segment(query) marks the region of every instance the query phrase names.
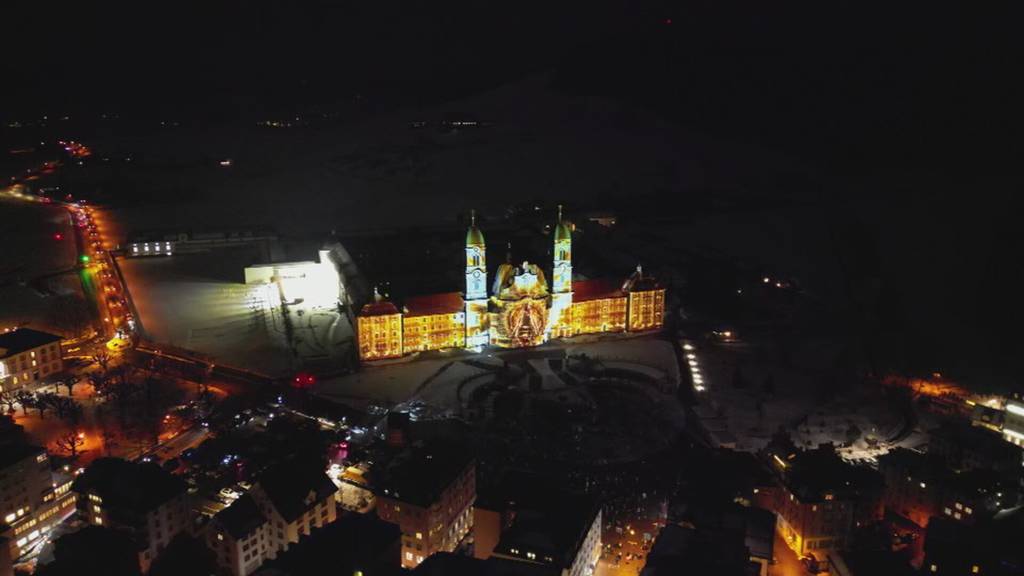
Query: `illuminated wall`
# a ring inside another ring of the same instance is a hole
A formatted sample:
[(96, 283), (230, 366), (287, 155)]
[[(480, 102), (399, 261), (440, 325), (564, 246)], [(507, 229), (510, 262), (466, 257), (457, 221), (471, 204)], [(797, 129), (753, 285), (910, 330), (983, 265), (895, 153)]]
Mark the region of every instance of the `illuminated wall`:
[(665, 294), (665, 289), (629, 292), (629, 331), (640, 331), (661, 328), (664, 322)]
[(505, 348), (515, 348), (536, 346), (546, 341), (546, 330), (548, 323), (548, 310), (546, 298), (537, 298), (525, 297), (521, 299), (508, 301), (493, 298), (494, 310), (490, 314), (490, 328), (491, 344)]
[(465, 343), (466, 347), (475, 347), (487, 345), (490, 339), (489, 332), (489, 325), (488, 304), (486, 300), (474, 300), (466, 302), (465, 327)]
[(573, 311), (572, 292), (566, 293), (558, 293), (552, 294), (548, 322), (549, 320), (549, 338), (560, 338), (573, 336), (572, 309)]
[(359, 316), (358, 321), (358, 332), (359, 352), (361, 360), (373, 360), (400, 357), (403, 353), (402, 328), (402, 315), (398, 313), (366, 316)]
[(463, 312), (413, 316), (405, 316), (403, 324), (402, 346), (404, 353), (452, 348), (464, 348), (466, 343), (466, 335), (465, 316)]
[(572, 226), (562, 220), (560, 209), (558, 223), (553, 232), (552, 282), (549, 290), (546, 268), (525, 261), (516, 266), (509, 261), (497, 267), (491, 290), (487, 290), (486, 243), (473, 214), (466, 238), (464, 292), (435, 295), (445, 300), (443, 313), (438, 313), (437, 306), (416, 306), (407, 302), (405, 317), (385, 301), (387, 308), (365, 308), (357, 321), (361, 360), (397, 357), (407, 353), (452, 348), (478, 349), (486, 345), (510, 348), (538, 346), (552, 338), (565, 338), (578, 335), (653, 330), (664, 327), (665, 291), (651, 277), (643, 275), (640, 268), (622, 284), (600, 279), (586, 291), (575, 291), (572, 268)]
[(572, 303), (572, 319), (573, 335), (625, 331), (627, 320), (627, 298), (623, 296), (614, 298), (605, 298)]

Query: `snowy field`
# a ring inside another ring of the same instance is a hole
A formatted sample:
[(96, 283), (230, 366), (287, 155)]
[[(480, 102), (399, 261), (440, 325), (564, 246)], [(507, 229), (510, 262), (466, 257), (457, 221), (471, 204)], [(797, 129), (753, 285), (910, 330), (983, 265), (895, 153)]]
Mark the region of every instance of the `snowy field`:
[(509, 457), (529, 466), (548, 461), (578, 461), (587, 463), (629, 461), (666, 447), (685, 426), (685, 414), (674, 394), (679, 376), (670, 342), (648, 337), (510, 351), (490, 351), (480, 354), (452, 353), (452, 358), (416, 359), (388, 366), (369, 367), (356, 374), (319, 382), (315, 394), (356, 408), (374, 404), (409, 413), (413, 421), (455, 417), (474, 425), (483, 439), (515, 447)]
[[(81, 284), (76, 273), (51, 275), (75, 267), (77, 255), (70, 218), (66, 210), (58, 207), (5, 198), (0, 191), (0, 244), (5, 248), (0, 254), (0, 330), (26, 324), (42, 328), (47, 328), (48, 307), (50, 295), (71, 294), (82, 296)], [(62, 234), (63, 240), (54, 240), (56, 233)], [(43, 277), (42, 281), (32, 282)]]
[[(834, 385), (835, 374), (827, 364), (835, 351), (827, 341), (807, 339), (789, 362), (783, 362), (768, 352), (763, 343), (748, 343), (725, 344), (697, 343), (693, 352), (702, 374), (706, 391), (698, 395), (699, 404), (693, 409), (705, 430), (720, 444), (734, 444), (738, 450), (757, 451), (767, 443), (778, 428), (785, 428), (799, 447), (812, 448), (824, 443), (832, 443), (839, 447), (840, 454), (849, 459), (869, 460), (888, 450), (886, 441), (897, 436), (905, 423), (903, 417), (890, 408), (878, 389), (862, 386)], [(832, 395), (822, 392), (834, 386), (849, 392)], [(742, 384), (737, 387), (737, 373)], [(765, 385), (772, 381), (770, 392)]]
[(347, 346), (351, 345), (352, 331), (347, 320), (335, 310), (290, 306), (289, 326), (282, 312), (280, 293), (274, 284), (247, 285), (243, 283), (243, 268), (259, 260), (259, 251), (254, 247), (232, 247), (199, 254), (181, 254), (168, 258), (126, 258), (119, 262), (148, 338), (211, 356), (218, 362), (273, 376), (286, 376), (297, 371), (307, 369), (319, 371), (339, 368)]

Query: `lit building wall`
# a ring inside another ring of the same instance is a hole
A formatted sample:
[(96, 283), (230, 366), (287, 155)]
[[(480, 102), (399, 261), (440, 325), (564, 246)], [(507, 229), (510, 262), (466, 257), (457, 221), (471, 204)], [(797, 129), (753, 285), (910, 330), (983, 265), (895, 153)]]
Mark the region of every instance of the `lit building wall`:
[(490, 339), (489, 330), (490, 325), (489, 320), (487, 300), (468, 300), (465, 304), (466, 308), (465, 321), (465, 346), (469, 348), (483, 346), (488, 344)]
[(372, 360), (401, 357), (403, 353), (402, 330), (402, 314), (397, 313), (366, 316), (360, 316), (357, 321), (358, 327), (359, 354), (361, 360)]
[(551, 307), (549, 313), (549, 338), (561, 338), (573, 336), (573, 311), (572, 292), (567, 293), (554, 293), (551, 297)]
[(627, 297), (621, 297), (596, 299), (583, 302), (573, 302), (571, 315), (573, 327), (573, 335), (625, 331), (627, 318)]
[(465, 315), (461, 312), (414, 316), (404, 316), (403, 321), (402, 349), (404, 353), (452, 348), (464, 348), (466, 343), (466, 334)]
[(475, 466), (468, 466), (457, 478), (442, 491), (435, 501), (428, 506), (423, 506), (406, 501), (395, 495), (377, 494), (377, 514), (382, 520), (398, 525), (402, 535), (401, 562), (402, 568), (413, 569), (433, 553), (453, 551), (472, 529), (474, 517), (473, 506), (476, 497)]
[(780, 535), (789, 547), (799, 555), (815, 554), (819, 559), (825, 551), (844, 547), (848, 541), (853, 524), (853, 506), (851, 502), (843, 500), (833, 500), (827, 495), (825, 500), (804, 502), (789, 490), (784, 488), (778, 491), (774, 509), (777, 516), (777, 523)]
[(547, 299), (542, 297), (524, 297), (518, 300), (501, 300), (496, 298), (492, 299), (493, 310), (490, 314), (490, 328), (491, 344), (503, 348), (518, 348), (536, 346), (546, 341), (548, 321)]
[[(661, 329), (664, 324), (666, 291), (651, 277), (643, 275), (640, 266), (624, 285), (600, 279), (574, 282), (572, 278), (572, 225), (562, 221), (559, 211), (559, 221), (554, 230), (552, 278), (550, 289), (542, 267), (524, 261), (520, 267), (507, 262), (498, 267), (488, 295), (485, 241), (474, 216), (466, 237), (465, 288), (462, 293), (448, 293), (408, 299), (420, 301), (418, 306), (407, 301), (402, 315), (392, 304), (378, 297), (375, 302), (364, 306), (357, 319), (360, 360), (367, 361), (398, 357), (408, 353), (449, 348), (477, 349), (488, 344), (508, 349), (537, 346), (553, 338), (566, 338), (578, 335)], [(442, 310), (422, 300), (444, 300)], [(587, 284), (586, 290), (576, 290), (574, 284)]]
[(129, 250), (125, 255), (135, 257), (158, 256), (164, 255), (169, 256), (173, 255), (175, 242), (167, 240), (158, 241), (132, 242)]
[(0, 470), (0, 524), (10, 525), (8, 546), (11, 557), (16, 558), (46, 535), (53, 526), (74, 509), (75, 497), (70, 491), (71, 480), (59, 480), (51, 472), (48, 456), (43, 448), (38, 448)]
[(640, 331), (662, 328), (664, 321), (665, 297), (665, 289), (657, 289), (653, 290), (629, 292), (629, 331)]
[(1024, 404), (1013, 401), (1007, 402), (1004, 421), (1002, 431), (1004, 438), (1008, 441), (1019, 446), (1024, 446)]
[(10, 391), (26, 385), (44, 380), (49, 376), (64, 369), (59, 343), (54, 342), (15, 354), (0, 359), (0, 391)]

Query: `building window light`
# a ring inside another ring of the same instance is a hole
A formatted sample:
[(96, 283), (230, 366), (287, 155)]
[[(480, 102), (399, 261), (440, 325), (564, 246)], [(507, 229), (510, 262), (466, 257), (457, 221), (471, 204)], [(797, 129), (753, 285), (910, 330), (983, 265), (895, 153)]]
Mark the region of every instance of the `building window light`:
[(97, 525), (102, 525), (103, 523), (102, 517), (98, 516), (95, 516), (94, 520)]
[(934, 573), (935, 572), (937, 572), (937, 568), (938, 569), (936, 564), (931, 564), (930, 567), (930, 571)]
[(976, 574), (980, 573), (980, 567), (977, 565), (972, 565), (971, 572), (972, 574)]
[(16, 514), (12, 513), (9, 514), (5, 516), (5, 522), (9, 523), (14, 521), (16, 518)]
[(417, 532), (416, 535), (416, 539), (421, 540), (422, 540), (423, 536), (421, 532)]

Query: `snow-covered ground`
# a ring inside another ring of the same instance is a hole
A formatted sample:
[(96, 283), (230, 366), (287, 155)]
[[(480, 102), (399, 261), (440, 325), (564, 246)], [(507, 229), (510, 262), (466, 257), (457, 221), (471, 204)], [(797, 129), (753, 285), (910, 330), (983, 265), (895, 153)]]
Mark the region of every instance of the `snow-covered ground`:
[(168, 258), (127, 258), (119, 261), (147, 337), (156, 342), (166, 343), (210, 356), (218, 362), (273, 376), (285, 376), (300, 370), (329, 370), (341, 367), (347, 346), (351, 346), (352, 330), (346, 317), (329, 308), (310, 308), (301, 304), (289, 306), (288, 325), (282, 311), (280, 292), (274, 284), (243, 284), (243, 267), (259, 260), (258, 251), (253, 247), (232, 247), (199, 254), (178, 254)]
[[(36, 278), (75, 267), (77, 255), (72, 226), (67, 211), (60, 207), (5, 198), (0, 191), (0, 246), (5, 247), (0, 253), (0, 330), (27, 324), (46, 330), (49, 304), (48, 297), (36, 290), (29, 283)], [(54, 294), (82, 294), (81, 284), (76, 273), (48, 277), (43, 284), (45, 290)], [(62, 241), (54, 238), (56, 233), (62, 234)]]
[[(823, 443), (834, 443), (843, 456), (852, 459), (871, 459), (889, 449), (888, 440), (898, 435), (905, 423), (904, 418), (889, 406), (879, 390), (868, 386), (851, 387), (836, 394), (823, 394), (823, 389), (833, 386), (827, 364), (829, 346), (827, 342), (809, 340), (804, 346), (804, 355), (797, 354), (793, 363), (784, 363), (768, 354), (756, 343), (721, 344), (691, 342), (694, 354), (702, 373), (706, 390), (698, 394), (699, 403), (694, 410), (706, 431), (741, 450), (756, 451), (763, 447), (778, 428), (786, 429), (798, 446), (811, 448)], [(745, 385), (736, 387), (737, 371)], [(774, 391), (766, 391), (766, 382), (771, 379)], [(916, 441), (904, 439), (903, 443)]]
[[(356, 407), (378, 404), (409, 413), (414, 420), (458, 417), (480, 427), (481, 433), (510, 418), (514, 420), (520, 459), (534, 461), (547, 458), (616, 461), (637, 458), (666, 446), (684, 426), (684, 412), (673, 394), (678, 377), (672, 344), (653, 337), (645, 337), (576, 344), (505, 353), (493, 350), (478, 354), (451, 352), (448, 358), (422, 358), (386, 366), (367, 367), (358, 373), (317, 383), (315, 393), (322, 397)], [(580, 359), (583, 353), (590, 361)], [(501, 360), (507, 356), (508, 366)]]

